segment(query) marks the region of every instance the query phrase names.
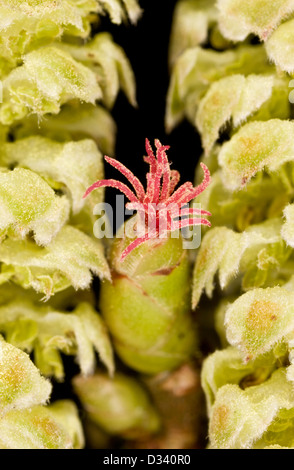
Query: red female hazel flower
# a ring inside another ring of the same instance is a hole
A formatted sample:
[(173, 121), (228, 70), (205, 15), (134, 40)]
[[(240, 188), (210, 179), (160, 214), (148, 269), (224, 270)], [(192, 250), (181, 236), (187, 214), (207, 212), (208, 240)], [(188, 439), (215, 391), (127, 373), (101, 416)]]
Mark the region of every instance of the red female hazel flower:
[(200, 164), (204, 172), (204, 178), (201, 184), (196, 187), (190, 182), (183, 183), (176, 191), (175, 189), (178, 184), (180, 179), (180, 175), (178, 171), (170, 169), (170, 165), (166, 153), (170, 146), (163, 146), (158, 139), (155, 140), (156, 152), (156, 157), (148, 139), (146, 139), (146, 148), (147, 156), (144, 157), (144, 161), (149, 164), (150, 168), (147, 174), (147, 189), (145, 190), (142, 184), (134, 174), (120, 162), (105, 155), (105, 160), (111, 165), (122, 173), (129, 181), (133, 187), (134, 191), (130, 189), (127, 185), (117, 180), (111, 179), (106, 179), (100, 180), (91, 185), (86, 191), (83, 197), (86, 197), (95, 189), (103, 187), (112, 187), (118, 189), (127, 197), (130, 202), (126, 204), (126, 208), (136, 210), (141, 215), (145, 216), (145, 224), (148, 232), (132, 241), (121, 255), (121, 261), (133, 250), (140, 245), (148, 240), (160, 237), (160, 227), (165, 223), (165, 233), (180, 229), (187, 226), (204, 225), (211, 226), (210, 222), (201, 216), (211, 216), (210, 212), (195, 208), (188, 208), (184, 206), (206, 189), (210, 182), (210, 173), (205, 164), (201, 163)]

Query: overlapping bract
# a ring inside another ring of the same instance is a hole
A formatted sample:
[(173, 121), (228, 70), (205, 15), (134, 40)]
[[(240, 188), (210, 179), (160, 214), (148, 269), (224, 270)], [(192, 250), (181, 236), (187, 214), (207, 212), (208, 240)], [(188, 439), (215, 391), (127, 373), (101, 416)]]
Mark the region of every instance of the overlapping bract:
[(176, 3), (169, 47), (169, 61), (171, 66), (185, 49), (198, 46), (206, 41), (208, 34), (209, 27), (216, 21), (217, 11), (214, 0), (184, 0)]
[[(257, 75), (251, 74), (246, 77), (243, 75), (233, 75), (219, 80), (213, 83), (201, 101), (196, 116), (196, 124), (202, 137), (203, 146), (207, 155), (210, 153), (215, 143), (218, 139), (220, 130), (224, 128), (226, 124), (232, 121), (232, 127), (237, 128), (253, 114), (256, 120), (256, 114), (262, 107), (273, 95), (274, 77), (270, 75)], [(282, 87), (286, 82), (279, 83), (278, 78), (276, 86)]]
[(120, 86), (124, 89), (132, 103), (135, 104), (135, 96), (134, 77), (129, 62), (121, 48), (113, 43), (109, 34), (101, 33), (86, 46), (73, 46), (65, 44), (56, 44), (38, 49), (27, 54), (23, 58), (23, 65), (15, 68), (3, 79), (3, 102), (0, 107), (0, 122), (4, 125), (9, 125), (24, 118), (30, 114), (37, 114), (39, 118), (48, 114), (58, 114), (62, 105), (75, 100), (87, 103), (95, 104), (96, 100), (103, 100), (109, 106), (113, 105)]
[[(200, 3), (195, 1), (188, 2), (180, 1), (175, 14), (173, 32), (170, 43), (182, 44), (181, 52), (174, 64), (168, 94), (166, 114), (166, 127), (169, 131), (185, 116), (196, 126), (195, 116), (200, 100), (206, 92), (210, 84), (228, 75), (242, 73), (245, 77), (253, 73), (275, 73), (275, 69), (270, 67), (268, 58), (282, 70), (291, 73), (293, 69), (292, 57), (290, 49), (292, 43), (291, 39), (294, 7), (294, 3), (287, 0), (279, 0), (270, 4), (265, 0), (248, 2), (241, 0), (236, 4), (235, 0), (211, 2), (215, 4)], [(191, 31), (197, 31), (197, 22), (194, 21), (194, 28), (181, 28), (181, 40), (177, 41), (176, 32), (181, 24), (193, 22), (191, 12), (195, 8), (199, 17), (210, 18), (208, 11), (216, 9), (218, 10), (213, 15), (213, 22), (215, 26), (210, 33), (206, 30), (202, 40), (196, 41), (190, 39)], [(251, 47), (247, 45), (240, 45), (232, 50), (233, 41), (241, 41), (246, 38), (248, 34), (258, 34), (260, 38), (266, 41), (265, 46)], [(255, 99), (247, 97), (251, 102), (251, 115), (258, 104), (260, 97)], [(214, 50), (207, 48), (203, 49), (198, 47), (204, 39), (209, 42)], [(280, 106), (283, 99), (280, 91), (272, 96), (271, 101), (280, 100)], [(287, 101), (288, 94), (284, 83), (284, 97)], [(218, 38), (217, 43), (214, 37), (216, 28), (218, 28)], [(214, 110), (212, 106), (209, 114), (213, 120)], [(271, 112), (269, 117), (279, 117)], [(281, 22), (290, 16), (289, 21)], [(257, 81), (252, 87), (258, 87)], [(237, 95), (241, 92), (241, 83)], [(223, 104), (228, 106), (227, 101)], [(232, 96), (235, 100), (234, 92)]]
[(255, 34), (262, 40), (266, 41), (272, 33), (280, 24), (284, 20), (294, 13), (294, 4), (293, 0), (273, 0), (270, 4), (265, 0), (218, 0), (217, 5), (219, 12), (219, 24), (222, 34), (229, 39), (233, 41), (242, 41), (250, 34)]
[(134, 24), (141, 15), (141, 10), (136, 0), (87, 0), (80, 2), (72, 0), (63, 0), (55, 3), (49, 0), (41, 0), (32, 3), (28, 0), (15, 1), (11, 0), (1, 1), (0, 12), (1, 19), (0, 30), (1, 34), (0, 53), (1, 72), (6, 71), (18, 64), (25, 53), (51, 43), (56, 40), (63, 40), (70, 37), (86, 39), (91, 31), (91, 23), (97, 21), (97, 15), (109, 14), (112, 21), (117, 24), (129, 18)]
[[(228, 340), (232, 346), (216, 352), (206, 359), (202, 372), (202, 384), (207, 396), (210, 421), (211, 446), (218, 448), (265, 448), (270, 445), (279, 445), (292, 448), (294, 444), (293, 439), (293, 336), (292, 314), (293, 294), (286, 286), (282, 288), (278, 287), (263, 289), (255, 289), (241, 296), (226, 309), (225, 322)], [(254, 430), (254, 423), (259, 425)]]
[(106, 279), (110, 279), (109, 267), (105, 258), (103, 246), (79, 230), (67, 224), (47, 247), (40, 247), (30, 240), (13, 240), (8, 238), (0, 244), (0, 257), (1, 263), (0, 284), (9, 280), (25, 288), (32, 288), (44, 294), (44, 298), (48, 299), (51, 295), (72, 285), (76, 289), (87, 289), (90, 285), (94, 274)]
[(210, 420), (209, 431), (211, 438), (211, 447), (223, 449), (248, 449), (253, 448), (260, 449), (266, 449), (272, 446), (279, 446), (289, 448), (293, 448), (293, 419), (292, 415), (293, 405), (293, 386), (286, 380), (284, 368), (278, 368), (269, 379), (257, 385), (242, 390), (238, 385), (228, 384), (221, 387), (217, 393), (215, 402), (212, 408)]
[[(0, 162), (2, 166), (14, 167), (14, 171), (5, 176), (12, 181), (17, 180), (11, 190), (11, 199), (15, 198), (13, 205), (20, 213), (22, 208), (17, 206), (17, 192), (22, 193), (21, 200), (25, 208), (30, 203), (35, 206), (35, 211), (40, 211), (45, 204), (45, 196), (41, 197), (41, 187), (52, 187), (46, 191), (58, 200), (67, 200), (64, 204), (67, 208), (67, 213), (64, 221), (68, 221), (71, 216), (87, 216), (90, 223), (82, 228), (91, 234), (94, 220), (93, 215), (93, 209), (97, 203), (101, 202), (103, 197), (103, 191), (98, 191), (85, 201), (82, 197), (87, 187), (98, 178), (103, 178), (104, 171), (101, 153), (93, 141), (88, 139), (67, 142), (63, 143), (39, 136), (33, 136), (18, 140), (12, 143), (6, 143), (0, 144)], [(47, 216), (47, 225), (53, 226), (52, 217)], [(61, 198), (55, 197), (54, 190), (64, 194)], [(40, 184), (30, 182), (30, 178), (35, 178)], [(33, 207), (28, 207), (27, 211), (33, 212)], [(43, 219), (42, 225), (44, 231), (46, 224)], [(44, 241), (43, 245), (49, 244)]]
[(40, 306), (35, 302), (22, 299), (8, 302), (0, 307), (0, 330), (5, 336), (9, 343), (30, 353), (34, 350), (35, 363), (41, 373), (47, 376), (53, 376), (60, 380), (64, 379), (64, 371), (60, 352), (70, 355), (76, 355), (83, 375), (88, 375), (94, 372), (96, 362), (94, 352), (94, 348), (99, 354), (102, 361), (112, 375), (114, 370), (114, 365), (111, 346), (103, 320), (89, 303), (79, 303), (72, 312), (61, 311), (48, 306)]
[[(38, 116), (33, 114), (18, 122), (9, 130), (16, 140), (37, 135), (41, 135), (57, 142), (64, 142), (77, 141), (87, 139), (92, 139), (101, 151), (113, 155), (114, 151), (116, 132), (116, 125), (109, 111), (102, 106), (97, 104), (94, 106), (90, 104), (71, 103), (62, 106), (58, 115), (48, 115), (42, 120)], [(7, 132), (7, 127), (4, 126), (3, 133)]]
[(19, 411), (13, 410), (6, 414), (0, 421), (0, 449), (80, 449), (84, 447), (85, 440), (78, 414), (78, 410), (73, 402), (65, 400), (56, 402), (52, 405), (44, 407), (39, 405)]
[[(89, 270), (104, 277), (109, 277), (109, 271), (103, 252), (103, 248), (99, 241), (94, 241), (80, 230), (69, 225), (71, 215), (79, 217), (87, 215), (89, 222), (80, 227), (91, 234), (93, 218), (93, 208), (97, 202), (101, 201), (101, 193), (98, 192), (86, 201), (81, 198), (90, 181), (103, 175), (101, 156), (94, 143), (90, 139), (77, 142), (59, 143), (37, 136), (10, 143), (4, 143), (1, 147), (1, 161), (3, 168), (1, 174), (2, 207), (0, 217), (2, 240), (0, 247), (2, 255), (1, 283), (11, 279), (27, 288), (32, 287), (50, 297), (53, 293), (65, 288), (72, 282), (76, 289), (88, 287), (92, 277)], [(27, 237), (31, 232), (36, 243), (48, 248), (39, 248)], [(6, 171), (4, 165), (16, 165), (13, 171)], [(80, 156), (84, 152), (84, 162), (88, 165), (81, 164)], [(56, 189), (65, 194), (61, 196), (54, 194)], [(73, 248), (79, 246), (79, 250)]]
[(32, 230), (36, 242), (41, 245), (47, 245), (56, 235), (69, 218), (70, 203), (64, 196), (60, 197), (56, 196), (52, 188), (40, 177), (36, 173), (26, 169), (15, 169), (11, 172), (3, 168), (0, 174), (0, 196), (1, 200), (0, 223), (2, 238), (8, 233), (23, 239)]
[[(206, 294), (211, 298), (214, 287), (214, 275), (219, 272), (220, 288), (225, 290), (236, 277), (242, 275), (242, 289), (247, 290), (254, 287), (260, 287), (269, 284), (283, 282), (278, 270), (289, 262), (292, 252), (281, 236), (282, 223), (280, 219), (272, 219), (258, 225), (252, 225), (241, 233), (234, 232), (226, 227), (216, 227), (208, 232), (203, 239), (195, 264), (193, 282), (193, 307), (198, 304), (202, 290), (205, 288)], [(284, 282), (289, 279), (285, 276)]]
[(136, 106), (135, 85), (135, 77), (129, 62), (122, 48), (115, 43), (109, 33), (100, 33), (85, 45), (81, 46), (77, 46), (65, 44), (60, 45), (63, 51), (68, 52), (76, 61), (80, 62), (90, 70), (95, 78), (102, 92), (102, 101), (108, 108), (112, 108), (116, 99), (119, 90), (122, 89), (133, 106)]

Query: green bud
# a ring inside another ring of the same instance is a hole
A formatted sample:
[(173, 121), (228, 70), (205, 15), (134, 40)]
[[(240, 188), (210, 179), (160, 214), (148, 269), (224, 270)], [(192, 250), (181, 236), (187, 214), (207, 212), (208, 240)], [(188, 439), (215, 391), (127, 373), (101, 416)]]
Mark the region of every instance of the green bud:
[(131, 240), (126, 237), (122, 238), (117, 237), (113, 243), (109, 257), (112, 276), (112, 282), (104, 282), (101, 287), (100, 308), (113, 339), (115, 349), (122, 360), (131, 367), (139, 371), (152, 374), (167, 370), (171, 370), (187, 360), (196, 351), (196, 341), (195, 328), (191, 317), (190, 264), (187, 250), (183, 250), (181, 238), (160, 239), (146, 242), (132, 252), (121, 262), (120, 258), (122, 253)]
[(140, 384), (134, 379), (119, 373), (112, 378), (102, 373), (98, 373), (86, 378), (77, 375), (73, 381), (74, 389), (82, 403), (90, 420), (106, 431), (110, 434), (117, 435), (129, 439), (133, 439), (142, 438), (158, 431), (160, 426), (159, 416), (150, 401), (148, 394)]

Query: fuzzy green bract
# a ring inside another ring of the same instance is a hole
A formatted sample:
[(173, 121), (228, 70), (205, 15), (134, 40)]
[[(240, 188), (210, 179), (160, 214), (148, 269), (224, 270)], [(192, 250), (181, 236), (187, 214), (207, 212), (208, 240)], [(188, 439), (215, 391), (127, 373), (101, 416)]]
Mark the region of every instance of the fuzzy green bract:
[(51, 392), (51, 384), (41, 376), (37, 368), (31, 361), (28, 355), (12, 345), (6, 342), (0, 336), (0, 361), (1, 365), (0, 384), (1, 407), (0, 410), (0, 420), (9, 411), (13, 409), (20, 409), (27, 408), (39, 404), (45, 404), (49, 399)]
[(76, 61), (66, 52), (56, 47), (50, 46), (31, 52), (24, 57), (24, 64), (14, 69), (3, 81), (3, 102), (0, 108), (0, 123), (10, 125), (16, 120), (23, 119), (28, 113), (35, 113), (41, 116), (47, 113), (57, 114), (60, 110), (61, 105), (70, 100), (76, 99), (90, 103), (95, 103), (96, 100), (102, 97), (102, 92), (93, 73), (87, 67)]
[(91, 22), (97, 21), (97, 14), (102, 15), (108, 13), (114, 23), (118, 24), (129, 18), (134, 24), (141, 15), (141, 10), (136, 0), (87, 0), (80, 2), (72, 0), (62, 0), (58, 2), (53, 2), (49, 0), (32, 1), (26, 0), (17, 1), (13, 0), (5, 0), (1, 2), (0, 11), (1, 20), (0, 27), (1, 34), (0, 49), (0, 60), (7, 71), (17, 65), (23, 54), (63, 38), (78, 37), (85, 39), (91, 34)]
[(219, 12), (219, 23), (220, 29), (224, 36), (234, 41), (242, 41), (251, 33), (257, 34), (261, 40), (266, 40), (282, 21), (290, 16), (294, 11), (294, 4), (293, 0), (274, 0), (269, 3), (267, 0), (218, 0), (217, 5)]
[(39, 176), (36, 173), (26, 169), (18, 168), (11, 171), (6, 171), (4, 167), (0, 173), (0, 197), (1, 201), (0, 220), (0, 229), (3, 237), (10, 232), (19, 238), (24, 238), (31, 230), (34, 234), (34, 238), (39, 245), (47, 245), (56, 235), (69, 218), (69, 213), (70, 207), (69, 202), (64, 196), (60, 197), (56, 196), (52, 188)]
[(104, 322), (91, 305), (85, 302), (79, 304), (71, 313), (59, 311), (49, 306), (39, 307), (37, 303), (27, 300), (20, 301), (16, 300), (0, 307), (0, 330), (5, 336), (9, 343), (30, 353), (34, 350), (35, 362), (42, 374), (49, 376), (54, 376), (60, 380), (64, 378), (64, 371), (60, 352), (70, 355), (76, 355), (81, 371), (85, 375), (93, 373), (96, 361), (94, 353), (94, 347), (111, 374), (115, 371), (111, 345)]
[(135, 87), (135, 80), (133, 72), (129, 62), (122, 48), (113, 42), (111, 35), (107, 33), (99, 33), (88, 44), (79, 47), (68, 45), (62, 45), (62, 49), (70, 53), (73, 58), (87, 66), (94, 74), (103, 94), (103, 102), (108, 108), (112, 108), (120, 88), (123, 90), (132, 105), (136, 106)]
[(284, 164), (293, 160), (293, 142), (291, 137), (294, 131), (294, 123), (291, 121), (275, 120), (271, 120), (264, 122), (253, 122), (243, 126), (232, 138), (229, 142), (224, 144), (218, 156), (219, 163), (223, 171), (223, 175), (226, 187), (232, 191), (246, 185), (249, 180), (259, 171), (265, 169), (269, 172), (273, 172), (277, 170)]
[(196, 116), (196, 124), (202, 136), (203, 146), (207, 154), (211, 151), (213, 146), (219, 135), (219, 131), (231, 118), (234, 127), (237, 127), (262, 106), (271, 96), (274, 83), (272, 76), (251, 75), (246, 77), (239, 75), (233, 75), (217, 81), (212, 84), (205, 96), (201, 101)]
[[(37, 215), (40, 225), (39, 231), (51, 231), (55, 236), (59, 230), (55, 229), (54, 218), (57, 219), (58, 215), (56, 206), (52, 215), (46, 213), (42, 219), (40, 212), (45, 205), (45, 196), (42, 197), (41, 184), (46, 188), (47, 184), (37, 175), (42, 177), (52, 189), (48, 189), (52, 194), (51, 198), (54, 198), (54, 189), (65, 195), (60, 198), (55, 197), (56, 201), (55, 205), (66, 206), (63, 210), (64, 215), (62, 220), (63, 224), (69, 220), (71, 215), (83, 217), (84, 221), (83, 229), (91, 235), (94, 221), (93, 210), (96, 204), (103, 201), (103, 190), (98, 191), (85, 201), (82, 197), (88, 185), (103, 177), (104, 171), (101, 154), (94, 142), (89, 139), (61, 143), (39, 136), (34, 136), (19, 140), (12, 143), (5, 143), (0, 146), (0, 164), (17, 167), (11, 174), (10, 178), (19, 175), (18, 180), (15, 184), (15, 191), (21, 193), (21, 200), (24, 207), (33, 214), (29, 201), (36, 206)], [(36, 242), (45, 246), (53, 238), (41, 240), (35, 235)], [(35, 179), (39, 184), (30, 182), (28, 176)], [(24, 208), (19, 210), (25, 216)], [(25, 231), (24, 222), (21, 230)], [(83, 227), (80, 221), (79, 228)], [(60, 221), (58, 229), (62, 226)]]
[(22, 120), (32, 113), (37, 114), (39, 118), (48, 114), (59, 114), (62, 105), (71, 101), (77, 101), (94, 104), (98, 100), (103, 100), (108, 107), (113, 106), (120, 85), (132, 103), (135, 104), (135, 87), (133, 73), (128, 60), (120, 47), (114, 44), (110, 35), (105, 33), (99, 33), (87, 46), (77, 46), (61, 43), (57, 43), (30, 52), (23, 57), (23, 65), (15, 68), (3, 79), (3, 102), (0, 108), (0, 122), (4, 125), (11, 125), (16, 121)]
[(289, 74), (293, 74), (294, 70), (293, 53), (293, 47), (294, 31), (293, 33), (294, 20), (292, 19), (282, 24), (272, 35), (268, 41), (266, 45), (266, 49), (269, 59), (277, 65), (280, 69), (289, 73)]
[(207, 91), (210, 84), (226, 76), (241, 74), (245, 76), (252, 74), (263, 73), (270, 73), (274, 70), (268, 62), (266, 54), (262, 46), (258, 46), (252, 49), (250, 46), (242, 45), (232, 50), (218, 51), (196, 47), (186, 49), (179, 57), (173, 68), (167, 96), (166, 114), (165, 119), (166, 129), (170, 131), (186, 116), (194, 125), (197, 110), (201, 99)]
[(0, 361), (1, 365), (0, 384), (1, 405), (0, 410), (0, 449), (41, 449), (81, 448), (84, 444), (84, 437), (75, 404), (70, 401), (56, 402), (51, 406), (45, 406), (49, 400), (52, 389), (50, 382), (41, 376), (39, 371), (30, 359), (28, 354), (0, 338)]
[(245, 360), (253, 359), (273, 348), (277, 344), (282, 341), (291, 343), (293, 327), (292, 322), (292, 295), (288, 290), (278, 287), (263, 289), (255, 289), (238, 298), (226, 311), (225, 320), (228, 341), (232, 344), (239, 347)]
[(201, 374), (202, 385), (206, 395), (207, 403), (208, 415), (211, 416), (212, 406), (214, 405), (217, 393), (219, 389), (228, 383), (237, 385), (243, 389), (261, 383), (269, 377), (276, 368), (278, 358), (275, 357), (273, 352), (255, 360), (244, 362), (240, 353), (237, 348), (229, 346), (224, 349), (216, 351), (205, 359)]
[(78, 416), (78, 412), (74, 404), (70, 401), (70, 408), (65, 404), (62, 414), (58, 412), (56, 417), (54, 408), (51, 412), (51, 407), (45, 407), (37, 406), (20, 411), (11, 411), (4, 416), (0, 421), (0, 448), (5, 449), (65, 449), (82, 448), (84, 445), (84, 438)]
[(282, 217), (285, 206), (291, 201), (291, 184), (281, 167), (281, 171), (269, 174), (270, 175), (260, 172), (243, 187), (232, 191), (226, 188), (226, 181), (223, 176), (223, 172), (218, 169), (212, 176), (211, 184), (205, 193), (200, 195), (198, 201), (204, 208), (212, 213), (211, 221), (213, 226), (218, 226), (225, 225), (237, 231), (243, 231), (250, 225), (259, 223), (268, 218)]
[(209, 430), (211, 438), (211, 447), (223, 449), (264, 448), (277, 444), (286, 447), (293, 447), (293, 386), (286, 380), (285, 371), (281, 368), (273, 373), (269, 379), (261, 384), (242, 390), (238, 385), (228, 384), (220, 388), (216, 396), (216, 400), (212, 408)]
[[(59, 114), (55, 115), (47, 115), (41, 120), (37, 115), (33, 114), (18, 122), (11, 130), (12, 134), (16, 139), (20, 139), (36, 135), (41, 135), (55, 141), (64, 142), (77, 141), (87, 139), (92, 139), (103, 153), (113, 155), (114, 151), (116, 131), (116, 125), (110, 113), (103, 107), (99, 105), (71, 103), (63, 106)], [(88, 158), (86, 154), (84, 158)]]
[(200, 44), (204, 43), (207, 38), (209, 28), (216, 20), (216, 16), (217, 12), (214, 0), (182, 0), (176, 4), (174, 12), (174, 17), (171, 34), (169, 48), (169, 59), (171, 66), (185, 49), (197, 46)]
[(98, 241), (91, 238), (82, 232), (72, 226), (66, 225), (47, 247), (38, 247), (36, 244), (29, 240), (22, 241), (10, 239), (4, 240), (0, 246), (0, 259), (2, 263), (0, 277), (0, 283), (11, 281), (26, 288), (31, 287), (37, 291), (43, 293), (44, 297), (48, 299), (51, 295), (72, 285), (76, 289), (85, 289), (89, 287), (92, 280), (92, 272), (102, 278), (110, 279), (110, 275), (109, 268), (106, 261), (102, 244)]
[[(280, 277), (279, 268), (286, 266), (292, 252), (281, 236), (282, 223), (281, 219), (272, 219), (257, 225), (251, 225), (240, 234), (226, 227), (216, 227), (208, 232), (205, 236), (200, 247), (194, 269), (193, 280), (193, 307), (198, 304), (203, 288), (211, 298), (214, 287), (214, 275), (219, 272), (219, 280), (222, 291), (239, 275), (243, 276), (241, 285), (244, 290), (269, 284), (280, 284), (284, 279)], [(284, 281), (289, 280), (286, 275)]]

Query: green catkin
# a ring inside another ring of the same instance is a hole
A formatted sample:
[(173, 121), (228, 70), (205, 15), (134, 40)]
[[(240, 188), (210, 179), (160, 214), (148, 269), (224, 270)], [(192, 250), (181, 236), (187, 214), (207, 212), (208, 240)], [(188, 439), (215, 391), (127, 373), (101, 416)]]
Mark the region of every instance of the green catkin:
[[(111, 278), (102, 243), (93, 236), (93, 207), (103, 200), (103, 191), (98, 191), (85, 201), (82, 197), (87, 187), (104, 174), (101, 151), (113, 152), (115, 140), (116, 127), (110, 112), (119, 91), (123, 90), (132, 105), (136, 104), (134, 75), (125, 53), (109, 34), (101, 32), (93, 36), (91, 31), (92, 23), (98, 24), (101, 15), (107, 14), (116, 25), (128, 20), (135, 24), (142, 12), (136, 0), (87, 0), (83, 1), (61, 0), (56, 2), (49, 0), (3, 0), (0, 6), (0, 74), (2, 89), (0, 112), (0, 173), (1, 177), (0, 214), (0, 334), (0, 423), (0, 449), (46, 449), (83, 448), (85, 444), (84, 432), (77, 407), (72, 400), (60, 400), (50, 403), (52, 387), (49, 379), (68, 380), (63, 364), (63, 354), (75, 357), (83, 375), (93, 375), (97, 362), (96, 351), (110, 376), (114, 373), (113, 351), (105, 323), (95, 307), (95, 301), (90, 287), (94, 274), (101, 279)], [(79, 292), (89, 288), (87, 294)]]
[[(207, 3), (183, 0), (178, 2), (174, 23), (181, 34), (180, 46), (175, 47), (176, 37), (172, 38), (170, 55), (173, 65), (167, 103), (166, 125), (169, 130), (186, 116), (200, 133), (204, 154), (201, 160), (207, 164), (212, 174), (211, 186), (198, 199), (204, 209), (211, 211), (212, 229), (204, 236), (196, 258), (193, 277), (193, 305), (199, 316), (207, 314), (199, 300), (203, 294), (210, 299), (216, 326), (222, 344), (204, 360), (200, 380), (206, 397), (209, 441), (208, 448), (226, 449), (259, 448), (294, 448), (293, 327), (293, 281), (294, 277), (293, 172), (294, 157), (291, 83), (294, 66), (292, 48), (294, 2), (290, 0), (220, 0)], [(189, 19), (183, 17), (193, 13), (197, 30), (197, 18), (205, 18), (205, 26), (200, 37), (193, 33), (192, 15)], [(216, 46), (215, 31), (217, 31), (220, 47)], [(201, 173), (197, 168), (196, 181)]]

